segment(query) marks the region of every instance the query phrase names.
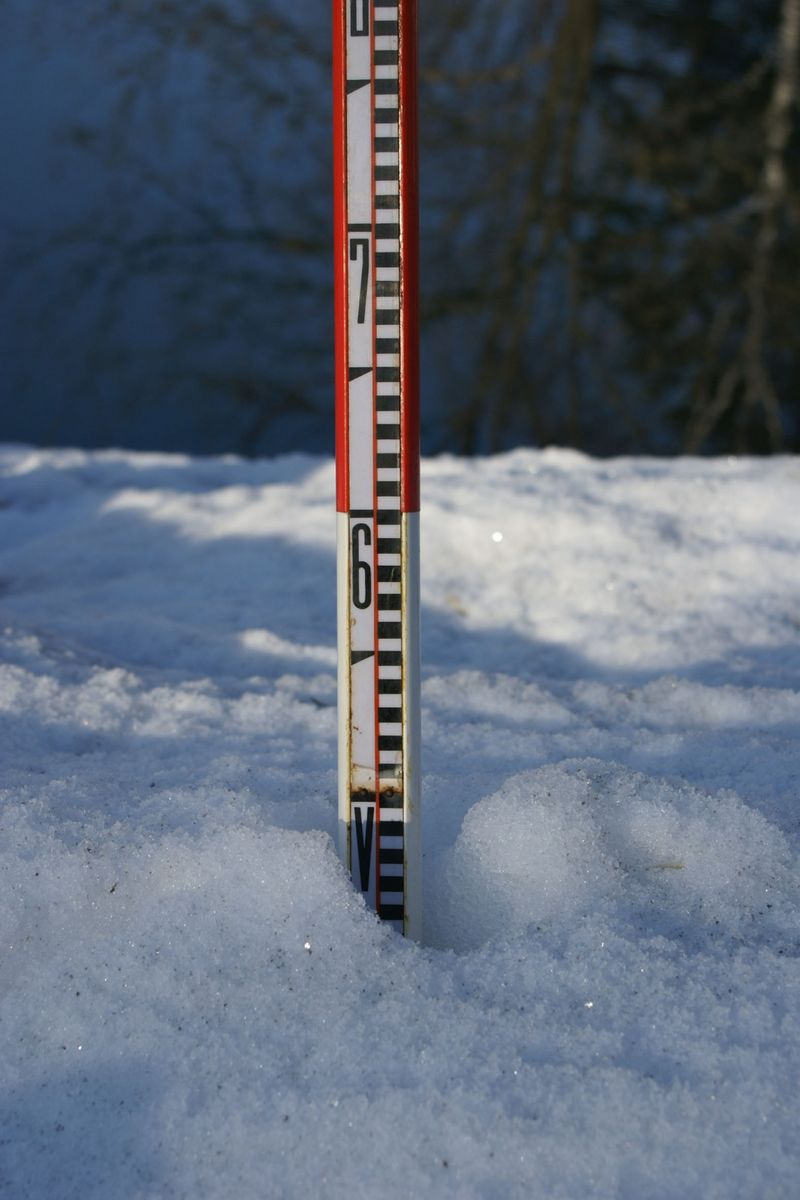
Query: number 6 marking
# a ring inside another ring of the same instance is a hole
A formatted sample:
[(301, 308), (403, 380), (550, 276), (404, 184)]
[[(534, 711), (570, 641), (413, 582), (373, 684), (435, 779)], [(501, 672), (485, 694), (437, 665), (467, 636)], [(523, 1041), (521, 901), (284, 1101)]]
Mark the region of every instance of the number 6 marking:
[(351, 535), (352, 555), (352, 586), (353, 602), (356, 608), (362, 610), (369, 608), (372, 601), (372, 574), (370, 564), (360, 558), (361, 550), (372, 546), (372, 535), (369, 526), (365, 524), (358, 524), (353, 526)]

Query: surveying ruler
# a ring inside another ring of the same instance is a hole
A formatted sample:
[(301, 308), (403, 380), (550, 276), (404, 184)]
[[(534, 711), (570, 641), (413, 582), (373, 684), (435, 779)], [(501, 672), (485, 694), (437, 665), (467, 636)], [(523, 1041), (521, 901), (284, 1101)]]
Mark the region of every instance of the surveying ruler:
[(339, 850), (355, 885), (379, 917), (410, 937), (421, 937), (419, 666), (419, 475), (418, 238), (416, 75), (416, 0), (334, 0), (334, 123), (339, 692)]

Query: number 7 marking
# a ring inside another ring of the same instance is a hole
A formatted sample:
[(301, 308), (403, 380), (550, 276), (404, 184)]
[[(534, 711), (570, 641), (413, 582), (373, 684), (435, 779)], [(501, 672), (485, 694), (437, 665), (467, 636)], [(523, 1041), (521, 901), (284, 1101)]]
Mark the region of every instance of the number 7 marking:
[(357, 322), (359, 324), (364, 324), (366, 317), (366, 307), (370, 268), (370, 242), (368, 238), (358, 238), (350, 240), (350, 262), (357, 262), (359, 255), (359, 250), (363, 250)]

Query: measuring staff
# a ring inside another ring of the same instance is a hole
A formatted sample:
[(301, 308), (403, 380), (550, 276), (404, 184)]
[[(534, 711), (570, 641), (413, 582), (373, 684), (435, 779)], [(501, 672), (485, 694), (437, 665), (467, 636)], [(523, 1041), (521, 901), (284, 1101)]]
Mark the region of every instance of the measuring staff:
[(339, 669), (339, 850), (355, 884), (379, 917), (410, 937), (421, 937), (421, 891), (419, 677), (419, 387), (416, 0), (334, 0), (334, 116), (336, 379)]

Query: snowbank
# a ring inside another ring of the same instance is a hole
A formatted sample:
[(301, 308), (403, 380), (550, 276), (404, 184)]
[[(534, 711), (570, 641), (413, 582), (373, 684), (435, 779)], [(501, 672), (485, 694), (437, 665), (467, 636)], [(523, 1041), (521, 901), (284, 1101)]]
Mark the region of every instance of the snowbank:
[(335, 857), (335, 616), (331, 463), (298, 456), (259, 463), (8, 447), (0, 452), (0, 878), (0, 1040), (0, 1191), (19, 1200), (364, 1198), (708, 1200), (793, 1200), (800, 1192), (800, 904), (797, 785), (800, 774), (800, 466), (792, 459), (600, 463), (563, 450), (424, 464), (425, 946), (410, 945), (378, 925), (353, 892)]

